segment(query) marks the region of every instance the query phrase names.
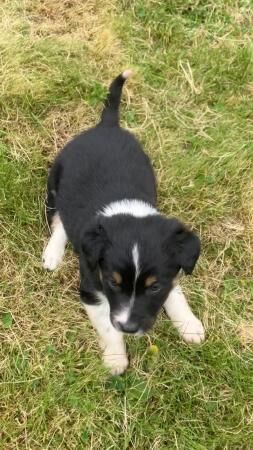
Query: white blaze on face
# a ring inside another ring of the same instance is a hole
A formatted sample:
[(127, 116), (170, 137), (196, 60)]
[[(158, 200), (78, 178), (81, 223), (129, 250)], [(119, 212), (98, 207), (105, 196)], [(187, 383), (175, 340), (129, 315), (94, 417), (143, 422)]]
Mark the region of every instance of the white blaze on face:
[(132, 251), (132, 255), (135, 268), (135, 281), (134, 286), (135, 288), (136, 281), (138, 277), (140, 271), (139, 260), (139, 251), (138, 246), (136, 243), (133, 247)]
[(132, 249), (132, 257), (135, 269), (135, 276), (134, 281), (133, 290), (128, 307), (124, 309), (115, 316), (115, 319), (122, 324), (126, 323), (129, 319), (130, 314), (134, 304), (135, 298), (136, 282), (140, 272), (140, 268), (139, 257), (140, 256), (139, 251), (138, 245), (139, 244), (135, 243)]
[(132, 255), (135, 268), (135, 276), (133, 290), (132, 295), (130, 301), (130, 305), (129, 310), (130, 308), (129, 315), (135, 300), (136, 282), (140, 272), (139, 255), (139, 251), (137, 243), (136, 243), (133, 248), (132, 251)]

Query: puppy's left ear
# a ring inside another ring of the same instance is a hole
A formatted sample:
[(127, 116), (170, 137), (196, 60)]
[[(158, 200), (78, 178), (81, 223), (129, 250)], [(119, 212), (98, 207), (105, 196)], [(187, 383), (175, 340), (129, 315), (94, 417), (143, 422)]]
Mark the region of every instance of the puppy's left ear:
[(106, 244), (108, 241), (107, 237), (106, 232), (102, 223), (100, 219), (95, 219), (85, 230), (82, 237), (81, 247), (81, 251), (82, 251), (85, 257), (90, 270), (94, 271), (99, 263), (99, 261), (102, 257)]
[(176, 234), (177, 258), (178, 263), (183, 270), (184, 270), (185, 274), (190, 274), (192, 273), (200, 254), (200, 240), (197, 235), (193, 232), (182, 227), (180, 231), (179, 229)]

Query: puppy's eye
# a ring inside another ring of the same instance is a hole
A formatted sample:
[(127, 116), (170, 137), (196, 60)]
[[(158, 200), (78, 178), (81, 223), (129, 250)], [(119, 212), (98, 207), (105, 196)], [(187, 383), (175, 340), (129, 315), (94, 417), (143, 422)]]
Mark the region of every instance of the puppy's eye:
[(161, 287), (159, 283), (154, 283), (148, 288), (152, 293), (156, 293), (160, 291)]
[(108, 279), (108, 283), (111, 288), (111, 289), (118, 290), (120, 289), (120, 286), (122, 282), (122, 276), (119, 272), (115, 271), (113, 271), (111, 275), (109, 275)]
[(110, 288), (114, 290), (120, 290), (120, 286), (119, 285), (114, 278), (110, 278), (112, 279), (108, 279), (107, 282)]

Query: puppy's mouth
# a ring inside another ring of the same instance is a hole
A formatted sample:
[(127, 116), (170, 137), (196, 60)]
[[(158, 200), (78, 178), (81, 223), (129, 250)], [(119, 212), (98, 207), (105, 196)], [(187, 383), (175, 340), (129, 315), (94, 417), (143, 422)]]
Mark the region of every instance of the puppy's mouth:
[(134, 322), (129, 321), (124, 323), (120, 322), (113, 318), (111, 318), (111, 322), (114, 328), (118, 331), (122, 333), (137, 336), (143, 336), (147, 330), (140, 326)]
[(111, 317), (111, 322), (113, 326), (116, 330), (126, 334), (139, 335), (143, 334), (143, 332), (141, 328), (134, 323), (130, 322), (125, 322), (125, 323), (117, 321), (116, 319), (112, 318)]

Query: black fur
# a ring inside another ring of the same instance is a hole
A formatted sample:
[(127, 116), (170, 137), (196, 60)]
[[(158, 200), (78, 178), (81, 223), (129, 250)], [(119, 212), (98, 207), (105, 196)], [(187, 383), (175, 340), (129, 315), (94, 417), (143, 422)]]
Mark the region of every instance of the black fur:
[[(135, 281), (135, 268), (132, 253), (133, 246), (137, 243), (140, 256), (140, 273), (136, 282), (135, 295), (136, 299), (129, 320), (124, 329), (127, 332), (145, 331), (151, 327), (172, 286), (173, 281), (181, 268), (188, 274), (192, 273), (200, 251), (200, 242), (196, 235), (175, 219), (168, 219), (159, 214), (140, 218), (121, 214), (110, 217), (104, 217), (101, 212), (105, 206), (113, 202), (125, 199), (138, 199), (156, 208), (156, 185), (154, 173), (149, 160), (136, 138), (130, 133), (118, 126), (118, 111), (122, 87), (125, 80), (120, 74), (112, 83), (102, 116), (101, 122), (95, 127), (75, 137), (58, 155), (51, 170), (48, 182), (48, 200), (53, 210), (59, 213), (68, 237), (79, 256), (81, 277), (80, 292), (82, 301), (92, 305), (98, 302), (97, 291), (103, 292), (107, 296), (110, 306), (112, 323), (117, 327), (114, 318), (116, 313), (129, 303)], [(112, 285), (112, 274), (115, 270), (121, 274), (122, 282), (120, 286)], [(148, 276), (155, 276), (157, 281), (153, 287), (145, 288), (145, 281)]]

